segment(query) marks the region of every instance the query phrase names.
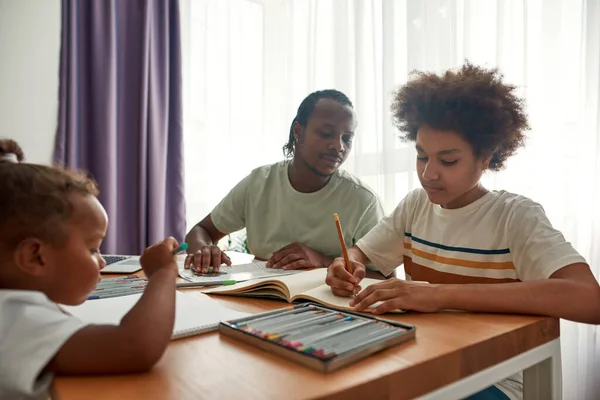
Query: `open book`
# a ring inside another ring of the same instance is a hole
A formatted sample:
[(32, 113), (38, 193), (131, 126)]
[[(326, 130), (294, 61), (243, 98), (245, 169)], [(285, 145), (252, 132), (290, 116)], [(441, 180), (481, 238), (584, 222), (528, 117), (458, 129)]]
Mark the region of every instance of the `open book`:
[[(244, 317), (250, 314), (233, 310), (225, 307), (209, 297), (200, 293), (186, 294), (176, 291), (176, 312), (172, 340), (216, 330), (220, 322)], [(117, 325), (125, 315), (135, 305), (142, 295), (142, 293), (96, 300), (89, 300), (78, 306), (60, 306), (63, 310), (85, 322), (92, 324), (104, 324)]]
[(190, 282), (208, 283), (213, 282), (219, 282), (225, 280), (233, 280), (239, 282), (257, 279), (286, 275), (296, 274), (302, 272), (298, 270), (287, 270), (268, 268), (266, 266), (266, 261), (252, 261), (247, 263), (239, 264), (232, 260), (232, 266), (225, 265), (221, 266), (218, 273), (214, 273), (212, 270), (206, 274), (196, 274), (187, 269), (180, 268), (178, 273), (180, 277)]
[[(327, 269), (321, 268), (310, 271), (303, 272), (292, 275), (258, 279), (227, 286), (222, 286), (210, 289), (204, 290), (203, 293), (257, 297), (266, 297), (282, 299), (290, 303), (299, 300), (306, 300), (315, 302), (324, 305), (347, 311), (355, 311), (349, 304), (352, 298), (336, 296), (332, 293), (331, 288), (325, 284), (325, 280), (327, 273)], [(365, 278), (359, 283), (363, 290), (367, 287), (373, 284), (383, 282), (380, 280)], [(393, 312), (404, 312), (402, 309)]]

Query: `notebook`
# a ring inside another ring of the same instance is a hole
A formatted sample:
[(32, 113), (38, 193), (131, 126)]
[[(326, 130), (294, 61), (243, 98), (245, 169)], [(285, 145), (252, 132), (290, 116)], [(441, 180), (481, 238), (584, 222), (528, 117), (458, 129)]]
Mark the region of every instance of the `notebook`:
[[(310, 271), (307, 271), (292, 275), (258, 279), (235, 284), (208, 289), (202, 291), (205, 293), (254, 297), (266, 297), (282, 299), (290, 303), (299, 300), (305, 300), (314, 302), (341, 310), (354, 311), (354, 308), (349, 305), (351, 297), (341, 297), (333, 294), (330, 287), (325, 284), (325, 280), (327, 273), (327, 269), (321, 268)], [(364, 289), (373, 284), (383, 282), (380, 280), (366, 278), (361, 281), (360, 286)], [(376, 302), (371, 309), (380, 304)], [(397, 310), (393, 312), (405, 312), (402, 310)]]
[[(199, 293), (191, 294), (176, 292), (176, 315), (172, 339), (177, 339), (216, 330), (219, 322), (243, 317), (250, 314), (227, 308), (205, 295)], [(85, 322), (96, 324), (110, 324), (117, 325), (129, 310), (135, 305), (142, 295), (142, 293), (131, 295), (87, 301), (77, 306), (69, 306), (61, 305), (62, 309)]]

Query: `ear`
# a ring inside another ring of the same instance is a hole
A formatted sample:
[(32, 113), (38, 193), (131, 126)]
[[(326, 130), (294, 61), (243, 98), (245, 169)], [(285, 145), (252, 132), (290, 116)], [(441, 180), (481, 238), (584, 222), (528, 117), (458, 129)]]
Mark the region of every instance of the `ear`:
[(48, 245), (43, 243), (42, 241), (36, 238), (27, 238), (19, 243), (14, 251), (14, 261), (16, 266), (23, 272), (31, 276), (38, 277), (43, 276), (48, 273), (47, 263), (45, 261), (45, 253), (48, 249)]
[(489, 165), (491, 161), (492, 155), (491, 155), (487, 157), (482, 159), (481, 164), (482, 162), (482, 170), (485, 171), (489, 168)]
[(299, 142), (301, 137), (304, 133), (305, 129), (298, 121), (295, 121), (292, 128), (295, 141), (297, 143)]

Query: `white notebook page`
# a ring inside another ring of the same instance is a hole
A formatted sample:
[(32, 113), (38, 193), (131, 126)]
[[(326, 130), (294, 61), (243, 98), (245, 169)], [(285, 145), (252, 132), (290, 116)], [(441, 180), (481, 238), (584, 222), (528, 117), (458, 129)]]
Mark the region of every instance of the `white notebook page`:
[[(223, 307), (216, 301), (205, 295), (199, 293), (191, 294), (176, 292), (176, 315), (172, 339), (180, 338), (215, 330), (220, 322), (244, 317), (250, 314)], [(108, 324), (117, 325), (125, 315), (137, 302), (142, 294), (131, 295), (93, 300), (89, 300), (78, 306), (69, 306), (61, 305), (62, 309), (85, 322), (93, 324)]]

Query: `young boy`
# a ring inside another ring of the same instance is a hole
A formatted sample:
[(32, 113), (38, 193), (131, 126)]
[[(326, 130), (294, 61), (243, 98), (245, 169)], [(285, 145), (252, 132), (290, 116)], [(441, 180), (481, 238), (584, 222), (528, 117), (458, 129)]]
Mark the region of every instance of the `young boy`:
[(149, 370), (161, 357), (171, 337), (174, 319), (177, 266), (172, 250), (179, 246), (172, 237), (145, 250), (140, 261), (149, 281), (142, 298), (117, 326), (89, 325), (60, 311), (56, 304), (76, 305), (84, 302), (97, 283), (105, 263), (99, 251), (108, 223), (106, 213), (96, 197), (97, 189), (95, 183), (79, 173), (39, 165), (0, 163), (0, 316), (0, 398), (45, 398), (54, 374), (97, 374), (143, 372)]
[[(349, 250), (352, 274), (346, 271), (343, 258), (337, 258), (329, 268), (326, 282), (336, 295), (347, 296), (359, 293), (351, 303), (359, 311), (377, 302), (382, 302), (375, 310), (378, 314), (395, 309), (406, 309), (428, 312), (451, 309), (485, 312), (540, 314), (595, 324), (600, 323), (600, 288), (585, 260), (550, 223), (541, 206), (526, 197), (502, 191), (487, 191), (479, 181), (485, 169), (499, 170), (523, 143), (528, 124), (522, 100), (515, 95), (515, 87), (502, 82), (502, 76), (496, 69), (488, 70), (467, 63), (457, 71), (449, 71), (442, 75), (420, 73), (397, 92), (392, 109), (396, 125), (407, 140), (416, 142), (417, 170), (422, 187), (408, 194), (391, 215), (385, 218)], [(360, 293), (360, 281), (365, 275), (365, 264), (373, 264), (387, 275), (403, 262), (408, 281), (392, 279), (369, 287)], [(430, 282), (425, 285), (410, 280)]]

